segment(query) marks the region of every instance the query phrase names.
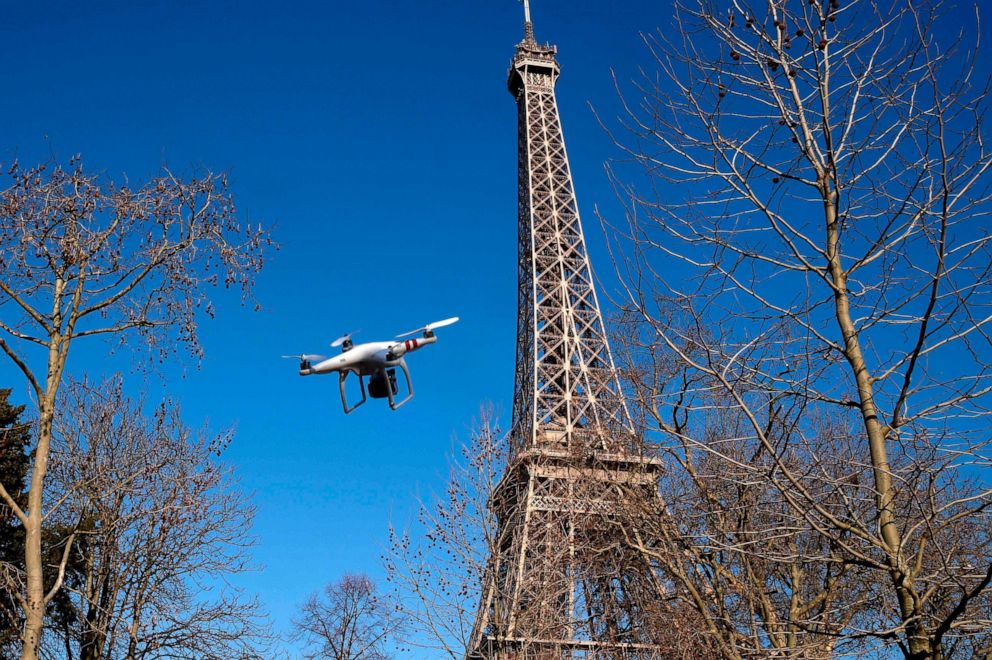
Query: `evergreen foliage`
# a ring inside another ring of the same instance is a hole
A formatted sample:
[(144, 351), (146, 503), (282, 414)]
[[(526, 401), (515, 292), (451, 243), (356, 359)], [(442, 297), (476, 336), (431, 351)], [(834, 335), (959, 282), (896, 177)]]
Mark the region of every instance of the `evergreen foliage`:
[[(14, 405), (10, 402), (11, 388), (0, 388), (0, 483), (20, 506), (24, 506), (24, 494), (30, 458), (30, 424), (23, 419), (24, 405)], [(23, 549), (24, 529), (10, 508), (0, 501), (0, 568), (11, 569), (23, 565)], [(0, 658), (16, 657), (21, 619), (16, 599), (4, 582), (0, 581)]]

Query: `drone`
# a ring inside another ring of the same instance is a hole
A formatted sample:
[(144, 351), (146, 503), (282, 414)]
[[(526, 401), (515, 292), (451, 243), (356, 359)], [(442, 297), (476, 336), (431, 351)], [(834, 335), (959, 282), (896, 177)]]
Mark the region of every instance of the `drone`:
[[(355, 345), (351, 338), (357, 331), (350, 332), (331, 342), (331, 347), (341, 347), (341, 354), (329, 358), (323, 355), (307, 354), (281, 356), (285, 358), (300, 360), (299, 376), (338, 373), (341, 400), (345, 415), (350, 413), (366, 402), (367, 398), (387, 398), (391, 410), (396, 410), (411, 400), (414, 394), (410, 372), (404, 358), (406, 354), (437, 342), (434, 330), (457, 322), (459, 318), (454, 317), (431, 323), (415, 330), (397, 335), (394, 341), (372, 342)], [(352, 372), (358, 377), (362, 399), (353, 405), (349, 405), (345, 384), (347, 377)], [(405, 376), (407, 395), (399, 401), (396, 368), (402, 369)], [(420, 338), (402, 339), (423, 332)], [(370, 378), (366, 388), (365, 377)]]

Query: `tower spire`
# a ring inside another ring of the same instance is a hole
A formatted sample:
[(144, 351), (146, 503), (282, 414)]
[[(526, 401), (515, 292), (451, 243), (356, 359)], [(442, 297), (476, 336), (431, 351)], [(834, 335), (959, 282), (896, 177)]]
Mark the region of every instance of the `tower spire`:
[(535, 42), (535, 40), (531, 18), (530, 11), (530, 5), (529, 0), (522, 0), (524, 8), (524, 40), (528, 42)]

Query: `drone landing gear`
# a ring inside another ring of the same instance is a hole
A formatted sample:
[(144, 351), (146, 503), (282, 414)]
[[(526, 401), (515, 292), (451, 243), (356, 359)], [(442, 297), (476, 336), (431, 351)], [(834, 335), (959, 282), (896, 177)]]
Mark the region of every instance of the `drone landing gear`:
[(367, 401), (366, 390), (363, 377), (359, 374), (356, 374), (359, 382), (362, 397), (359, 402), (349, 407), (345, 387), (345, 382), (349, 371), (340, 372), (339, 379), (339, 387), (342, 404), (345, 414), (349, 414)]
[[(395, 398), (396, 391), (395, 387), (388, 389), (389, 394), (388, 399), (391, 409), (396, 410), (403, 405), (410, 401), (414, 395), (410, 373), (404, 360), (400, 359), (398, 365), (404, 373), (408, 393), (405, 398), (397, 402)], [(395, 370), (390, 370), (392, 373), (393, 383), (395, 383)]]
[(404, 360), (399, 360), (396, 364), (403, 371), (407, 389), (407, 394), (402, 400), (397, 400), (398, 388), (395, 368), (383, 369), (371, 375), (369, 381), (367, 391), (364, 378), (360, 373), (355, 372), (359, 383), (362, 399), (349, 407), (345, 384), (350, 370), (339, 373), (339, 388), (342, 404), (345, 414), (350, 413), (366, 402), (367, 398), (387, 398), (391, 409), (396, 410), (411, 400), (414, 394), (409, 370)]

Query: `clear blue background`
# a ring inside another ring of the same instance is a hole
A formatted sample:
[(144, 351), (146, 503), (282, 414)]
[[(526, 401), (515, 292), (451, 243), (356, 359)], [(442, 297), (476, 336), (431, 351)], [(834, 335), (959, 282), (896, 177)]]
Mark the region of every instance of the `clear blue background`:
[[(371, 2), (91, 2), (5, 3), (0, 13), (0, 163), (61, 160), (81, 152), (88, 169), (141, 182), (165, 165), (183, 174), (202, 167), (228, 171), (243, 219), (268, 225), (281, 245), (258, 279), (259, 314), (241, 308), (236, 299), (220, 296), (218, 318), (202, 323), (203, 362), (167, 365), (162, 379), (128, 375), (129, 390), (156, 399), (165, 392), (182, 402), (188, 423), (238, 427), (237, 436), (227, 455), (257, 505), (254, 558), (263, 569), (237, 581), (260, 597), (281, 631), (307, 594), (348, 571), (382, 577), (379, 560), (389, 523), (408, 525), (416, 499), (442, 484), (448, 453), (487, 401), (508, 414), (512, 404), (516, 301), (516, 110), (505, 84), (507, 65), (522, 31), (522, 8), (515, 0)], [(637, 34), (668, 23), (668, 3), (535, 0), (532, 9), (537, 37), (558, 44), (562, 69), (558, 99), (593, 263), (609, 283), (609, 267), (593, 206), (617, 213), (601, 164), (614, 152), (589, 107), (590, 102), (608, 119), (618, 112), (610, 67), (625, 81), (648, 59)], [(295, 363), (278, 359), (281, 353), (330, 351), (327, 344), (344, 331), (361, 327), (360, 340), (379, 340), (453, 314), (463, 321), (443, 332), (440, 343), (410, 358), (417, 398), (395, 414), (378, 401), (344, 417), (332, 379), (298, 378)], [(123, 352), (108, 361), (104, 344), (93, 340), (73, 345), (70, 372), (98, 376), (129, 369), (131, 356)], [(22, 379), (3, 362), (0, 386), (14, 385), (16, 400), (28, 399)]]

